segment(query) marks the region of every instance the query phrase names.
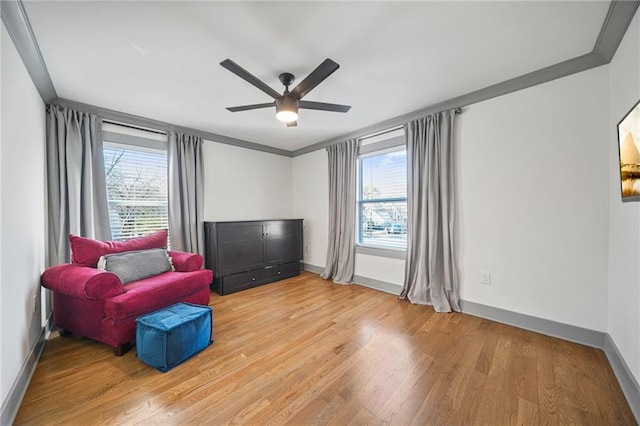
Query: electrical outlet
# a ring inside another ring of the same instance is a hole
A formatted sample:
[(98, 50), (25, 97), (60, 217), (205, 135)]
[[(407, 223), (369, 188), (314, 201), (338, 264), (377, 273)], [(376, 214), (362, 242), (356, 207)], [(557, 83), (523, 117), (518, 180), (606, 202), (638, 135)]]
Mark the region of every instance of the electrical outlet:
[(486, 271), (481, 271), (480, 274), (480, 283), (484, 285), (491, 285), (491, 273)]
[(304, 253), (307, 254), (309, 253), (309, 249), (307, 245), (305, 245), (304, 249)]
[(38, 296), (37, 292), (32, 295), (32, 305), (33, 313), (35, 313), (37, 309), (37, 296)]

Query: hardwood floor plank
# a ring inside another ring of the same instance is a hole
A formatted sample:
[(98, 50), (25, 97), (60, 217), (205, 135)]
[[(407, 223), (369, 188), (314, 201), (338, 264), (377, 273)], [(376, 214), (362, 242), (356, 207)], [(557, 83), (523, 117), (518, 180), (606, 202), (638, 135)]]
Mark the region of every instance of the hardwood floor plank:
[(545, 336), (535, 335), (534, 342), (538, 347), (537, 371), (538, 379), (538, 419), (540, 424), (549, 425), (555, 425), (559, 424), (559, 413), (560, 389), (557, 384), (554, 370), (553, 353), (552, 346), (547, 344)]
[(539, 409), (537, 404), (525, 399), (520, 398), (518, 402), (518, 416), (515, 424), (521, 425), (536, 424), (540, 424), (540, 420), (538, 416)]
[(467, 390), (465, 397), (464, 402), (457, 411), (455, 416), (457, 424), (466, 425), (470, 425), (474, 424), (478, 412), (483, 398), (483, 394), (486, 387), (487, 375), (477, 371), (473, 371)]
[(436, 381), (441, 375), (435, 367), (435, 362), (429, 362), (423, 372), (416, 371), (415, 377), (410, 377), (407, 383), (412, 387), (406, 387), (407, 392), (399, 395), (394, 399), (395, 405), (390, 407), (385, 404), (386, 411), (391, 414), (387, 414), (383, 412), (383, 420), (388, 420), (389, 424), (398, 425), (407, 425), (414, 421), (424, 401), (428, 396)]
[(413, 305), (394, 296), (359, 286), (336, 285), (306, 271), (297, 277), (225, 296), (211, 295), (210, 304), (214, 309), (214, 344), (188, 361), (163, 374), (138, 361), (134, 349), (122, 357), (113, 357), (110, 347), (79, 337), (52, 337), (47, 343), (14, 423), (18, 425), (155, 424), (347, 425), (374, 424), (403, 425), (457, 424), (462, 425), (569, 424), (634, 425), (634, 419), (602, 351), (463, 314), (436, 314), (431, 307)]
[(498, 334), (490, 332), (490, 328), (493, 323), (487, 320), (482, 320), (478, 327), (482, 336), (483, 346), (476, 362), (476, 370), (485, 375), (489, 373), (494, 357), (494, 352), (496, 347)]
[(515, 424), (516, 420), (518, 398), (516, 394), (509, 392), (509, 372), (508, 367), (512, 341), (508, 327), (500, 325), (495, 329), (498, 333), (492, 366), (488, 373), (483, 398), (481, 402), (475, 424)]

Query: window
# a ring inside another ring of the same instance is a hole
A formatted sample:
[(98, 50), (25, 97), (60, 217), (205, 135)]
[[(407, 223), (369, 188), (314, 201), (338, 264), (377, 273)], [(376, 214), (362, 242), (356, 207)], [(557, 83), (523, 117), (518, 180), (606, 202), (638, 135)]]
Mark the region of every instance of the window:
[(167, 150), (104, 142), (104, 157), (108, 203), (112, 240), (122, 240), (150, 233), (157, 230), (168, 228), (167, 164)]
[(406, 150), (403, 146), (383, 150), (361, 155), (358, 161), (358, 245), (388, 249), (405, 250), (407, 242), (407, 165)]

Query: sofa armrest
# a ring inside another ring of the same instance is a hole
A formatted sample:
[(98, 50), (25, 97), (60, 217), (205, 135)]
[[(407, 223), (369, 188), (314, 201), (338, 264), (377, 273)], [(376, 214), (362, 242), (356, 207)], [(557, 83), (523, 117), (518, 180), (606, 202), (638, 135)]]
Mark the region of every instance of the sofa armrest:
[(112, 273), (101, 271), (95, 268), (72, 264), (60, 264), (47, 269), (41, 276), (41, 282), (42, 286), (58, 293), (79, 298), (96, 300), (109, 298), (124, 293), (124, 288), (118, 276)]
[(180, 272), (189, 272), (196, 271), (202, 269), (203, 264), (204, 260), (202, 256), (198, 254), (190, 253), (180, 251), (168, 250), (170, 256), (171, 256), (175, 271)]

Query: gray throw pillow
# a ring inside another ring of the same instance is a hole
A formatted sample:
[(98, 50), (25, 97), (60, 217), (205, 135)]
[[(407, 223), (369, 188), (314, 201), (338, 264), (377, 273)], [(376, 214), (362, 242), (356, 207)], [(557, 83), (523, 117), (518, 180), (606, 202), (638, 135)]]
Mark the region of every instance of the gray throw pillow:
[(123, 284), (160, 274), (169, 271), (175, 271), (170, 257), (166, 249), (157, 248), (159, 249), (153, 249), (133, 251), (105, 255), (100, 258), (98, 264), (98, 269), (116, 274), (120, 279)]

